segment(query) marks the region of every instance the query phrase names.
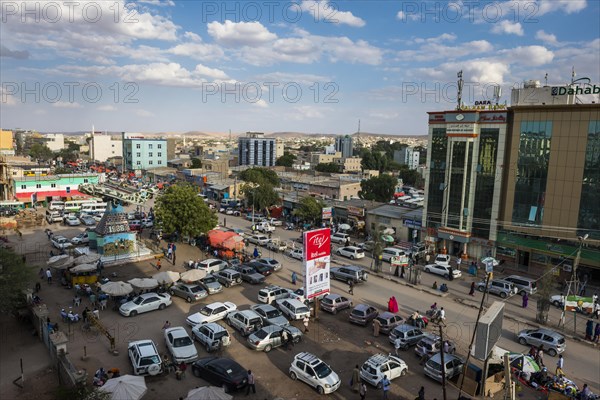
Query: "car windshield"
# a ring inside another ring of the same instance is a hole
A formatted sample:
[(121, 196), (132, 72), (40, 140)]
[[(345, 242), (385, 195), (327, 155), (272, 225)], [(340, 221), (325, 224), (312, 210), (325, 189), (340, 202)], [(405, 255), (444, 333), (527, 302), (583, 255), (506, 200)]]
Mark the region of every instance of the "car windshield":
[(143, 366), (147, 365), (160, 364), (160, 358), (156, 355), (151, 356), (145, 357), (140, 360), (140, 365)]
[(217, 281), (216, 278), (215, 278), (211, 276), (212, 277), (207, 277), (203, 279), (203, 281), (205, 284), (214, 283)]
[(256, 332), (255, 331), (255, 336), (259, 339), (265, 339), (268, 335), (268, 333), (263, 329), (261, 329)]
[(212, 313), (212, 308), (206, 307), (205, 307), (200, 310), (200, 313), (206, 316), (210, 316)]
[(330, 375), (331, 373), (331, 369), (324, 363), (322, 362), (313, 368), (318, 378), (324, 378)]
[(351, 314), (356, 315), (354, 316), (359, 316), (361, 317), (365, 315), (365, 312), (361, 310), (355, 310), (357, 309), (353, 310)]
[(140, 305), (143, 301), (144, 299), (140, 296), (133, 300), (133, 303), (137, 304), (135, 305)]
[(323, 298), (322, 301), (325, 304), (329, 304), (327, 305), (333, 304), (333, 300), (329, 298)]
[(427, 365), (434, 369), (438, 371), (441, 371), (441, 364), (431, 359), (427, 362)]
[(191, 288), (192, 293), (198, 293), (203, 291), (203, 288), (200, 286), (195, 286)]
[(297, 308), (297, 313), (304, 313), (309, 312), (309, 309), (306, 307), (305, 306)]
[(174, 347), (182, 347), (192, 345), (193, 342), (192, 341), (189, 337), (182, 337), (180, 338), (176, 338), (174, 341)]
[(267, 318), (274, 318), (278, 317), (282, 315), (281, 311), (276, 309), (274, 309), (267, 312), (266, 311)]

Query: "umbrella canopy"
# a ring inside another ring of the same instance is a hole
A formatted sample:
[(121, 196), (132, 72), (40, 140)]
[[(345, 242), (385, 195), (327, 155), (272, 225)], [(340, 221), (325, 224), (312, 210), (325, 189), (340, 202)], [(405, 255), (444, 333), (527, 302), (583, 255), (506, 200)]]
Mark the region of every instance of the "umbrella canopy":
[(492, 263), (492, 266), (495, 267), (499, 265), (499, 261), (492, 257), (488, 257), (484, 258), (480, 261), (485, 265), (489, 264), (487, 263)]
[(206, 387), (201, 387), (190, 390), (187, 395), (186, 400), (230, 400), (234, 397), (224, 392), (223, 388), (212, 386), (204, 386)]
[(222, 242), (221, 246), (227, 249), (240, 251), (245, 247), (244, 238), (239, 235), (235, 235), (228, 238)]
[(381, 238), (383, 241), (388, 242), (394, 242), (394, 238), (392, 236), (388, 235), (382, 235)]
[(531, 356), (520, 354), (509, 354), (509, 358), (511, 367), (515, 368), (521, 371), (530, 373), (539, 372), (540, 368), (536, 362)]
[(194, 282), (199, 280), (205, 277), (206, 276), (206, 272), (205, 270), (197, 269), (191, 269), (181, 274), (181, 280), (185, 282)]
[(91, 264), (95, 263), (100, 259), (100, 255), (98, 254), (87, 254), (82, 256), (75, 258), (75, 261), (74, 261), (76, 265), (83, 264)]
[(382, 234), (387, 235), (393, 235), (395, 233), (393, 228), (385, 228), (387, 229), (383, 230)]
[(173, 271), (164, 271), (156, 274), (151, 277), (156, 280), (157, 280), (159, 284), (170, 284), (175, 282), (179, 280), (180, 278), (180, 273)]
[(96, 270), (96, 266), (92, 264), (79, 264), (69, 270), (73, 273), (88, 272)]
[(47, 260), (47, 265), (49, 265), (63, 261), (69, 257), (69, 255), (67, 254), (62, 254), (60, 255), (54, 256), (49, 258), (48, 262)]
[(340, 224), (338, 227), (339, 230), (350, 230), (353, 228), (348, 224)]
[(155, 288), (159, 286), (159, 282), (155, 279), (151, 278), (136, 278), (129, 280), (128, 283), (140, 289), (151, 289)]
[(111, 296), (123, 296), (128, 294), (133, 291), (133, 287), (129, 284), (121, 281), (115, 282), (108, 282), (102, 285), (101, 286), (101, 290), (105, 293)]
[(52, 267), (53, 268), (61, 270), (69, 268), (73, 266), (74, 264), (74, 258), (70, 256), (68, 258), (64, 259), (60, 262), (53, 264)]
[[(243, 238), (235, 232), (227, 231), (216, 230), (212, 230), (208, 232), (208, 236), (209, 244), (213, 247), (217, 247), (225, 248), (229, 250), (241, 250), (244, 246), (243, 242)], [(234, 238), (239, 237), (239, 240)]]
[(105, 384), (98, 389), (101, 391), (111, 393), (110, 400), (138, 400), (143, 397), (147, 390), (144, 376), (123, 375), (123, 376), (118, 377), (107, 380)]

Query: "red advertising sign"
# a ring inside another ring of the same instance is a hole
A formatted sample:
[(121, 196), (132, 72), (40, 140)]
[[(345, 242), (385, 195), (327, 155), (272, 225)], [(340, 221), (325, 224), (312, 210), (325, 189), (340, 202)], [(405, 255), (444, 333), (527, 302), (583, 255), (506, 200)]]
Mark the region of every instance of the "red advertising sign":
[(306, 298), (310, 299), (330, 292), (330, 279), (329, 275), (331, 248), (331, 239), (330, 241), (331, 232), (329, 228), (325, 228), (304, 232), (304, 247), (303, 252), (304, 256), (305, 280), (305, 288)]

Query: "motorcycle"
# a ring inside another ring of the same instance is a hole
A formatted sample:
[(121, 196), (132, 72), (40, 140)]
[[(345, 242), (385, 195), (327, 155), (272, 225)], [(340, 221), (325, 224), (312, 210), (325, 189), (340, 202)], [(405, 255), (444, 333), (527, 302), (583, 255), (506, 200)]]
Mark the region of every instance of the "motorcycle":
[(416, 320), (414, 319), (412, 315), (411, 315), (407, 321), (410, 325), (423, 328), (426, 328), (430, 320), (426, 317), (422, 316)]

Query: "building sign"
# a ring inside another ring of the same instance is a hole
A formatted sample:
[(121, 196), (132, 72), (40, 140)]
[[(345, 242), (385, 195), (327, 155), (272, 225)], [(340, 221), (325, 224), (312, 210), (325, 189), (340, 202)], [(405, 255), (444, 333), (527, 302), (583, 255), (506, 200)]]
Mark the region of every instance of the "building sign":
[(303, 258), (305, 285), (304, 290), (307, 300), (330, 292), (330, 281), (331, 231), (329, 228), (325, 228), (304, 232), (303, 237)]
[(507, 119), (506, 113), (484, 113), (486, 114), (481, 114), (479, 117), (479, 122), (483, 123), (487, 122), (490, 123), (506, 123)]
[(492, 102), (489, 100), (479, 100), (481, 101), (476, 101), (474, 102), (475, 106), (479, 106), (492, 105)]
[(350, 206), (347, 206), (347, 214), (350, 215), (362, 217), (364, 216), (364, 209)]
[(470, 123), (454, 123), (452, 124), (447, 124), (446, 127), (446, 133), (447, 135), (458, 134), (475, 134), (475, 125)]
[(331, 219), (332, 217), (332, 207), (323, 207), (322, 210), (322, 219), (324, 220)]
[(600, 94), (600, 86), (594, 84), (594, 85), (583, 87), (579, 86), (573, 87), (565, 87), (567, 86), (559, 87), (551, 87), (551, 96), (574, 95), (581, 95)]
[(403, 225), (409, 228), (417, 229), (422, 227), (422, 225), (421, 221), (417, 220), (403, 220)]

